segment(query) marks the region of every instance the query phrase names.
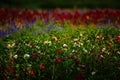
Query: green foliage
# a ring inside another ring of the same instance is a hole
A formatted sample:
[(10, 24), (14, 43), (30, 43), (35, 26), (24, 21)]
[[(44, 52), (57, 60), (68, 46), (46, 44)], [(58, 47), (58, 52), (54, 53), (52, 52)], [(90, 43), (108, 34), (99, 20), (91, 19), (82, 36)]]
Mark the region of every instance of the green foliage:
[[(80, 28), (76, 29), (70, 28), (68, 24), (65, 24), (64, 27), (61, 27), (62, 31), (57, 28), (62, 25), (57, 26), (57, 24), (54, 24), (52, 29), (48, 31), (50, 24), (46, 25), (42, 23), (41, 22), (38, 26), (34, 26), (32, 25), (29, 30), (25, 28), (20, 31), (7, 36), (0, 39), (0, 69), (0, 78), (4, 79), (8, 78), (14, 80), (18, 79), (23, 80), (29, 80), (33, 79), (38, 80), (76, 80), (76, 76), (79, 76), (79, 79), (84, 80), (111, 80), (116, 79), (114, 80), (119, 80), (120, 68), (120, 50), (119, 48), (120, 42), (117, 38), (117, 36), (120, 36), (120, 30), (110, 26), (103, 28)], [(43, 28), (47, 28), (45, 30), (45, 32)], [(39, 34), (37, 33), (40, 32)]]

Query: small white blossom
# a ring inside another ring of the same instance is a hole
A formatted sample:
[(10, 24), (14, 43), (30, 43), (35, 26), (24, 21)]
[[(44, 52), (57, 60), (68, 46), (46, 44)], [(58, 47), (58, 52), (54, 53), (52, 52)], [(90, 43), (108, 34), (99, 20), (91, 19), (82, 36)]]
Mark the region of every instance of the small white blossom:
[(81, 46), (83, 46), (83, 43), (80, 43)]
[(102, 58), (104, 58), (104, 56), (102, 55), (99, 56)]
[(69, 46), (67, 44), (63, 44), (64, 49), (65, 48)]
[(24, 57), (25, 58), (29, 58), (31, 56), (29, 54), (25, 54)]
[(92, 70), (91, 75), (95, 75), (97, 73), (93, 71)]
[(103, 48), (102, 51), (103, 52), (107, 49)]
[(13, 56), (16, 60), (18, 57), (17, 53), (16, 55)]
[(88, 51), (84, 48), (83, 49), (83, 50), (86, 54)]
[(96, 35), (98, 36), (95, 38), (99, 39), (100, 37), (100, 35)]
[(76, 38), (74, 38), (74, 42), (77, 42), (79, 40)]
[(83, 35), (81, 32), (80, 34), (81, 38)]
[(40, 49), (40, 47), (38, 46), (35, 47), (38, 49)]
[(120, 54), (120, 51), (117, 51), (118, 54)]

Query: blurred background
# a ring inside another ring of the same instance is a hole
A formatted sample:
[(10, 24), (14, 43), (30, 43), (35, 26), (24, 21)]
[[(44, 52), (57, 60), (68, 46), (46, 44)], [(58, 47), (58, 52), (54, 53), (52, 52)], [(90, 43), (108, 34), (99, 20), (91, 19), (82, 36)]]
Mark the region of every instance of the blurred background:
[(49, 9), (53, 9), (57, 7), (64, 8), (113, 8), (120, 9), (120, 0), (1, 0), (0, 3), (0, 7), (5, 7), (5, 8), (7, 7), (11, 8), (15, 7), (20, 8), (34, 8)]

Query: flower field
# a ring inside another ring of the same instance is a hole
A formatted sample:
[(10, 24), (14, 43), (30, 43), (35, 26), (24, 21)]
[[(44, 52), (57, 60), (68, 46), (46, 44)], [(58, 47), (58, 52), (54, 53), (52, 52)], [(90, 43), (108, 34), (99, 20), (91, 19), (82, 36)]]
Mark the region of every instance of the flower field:
[(36, 10), (26, 9), (22, 10), (12, 9), (8, 9), (0, 8), (0, 80), (119, 80), (120, 78), (119, 73), (120, 75), (120, 26), (120, 10), (106, 9), (100, 10), (102, 9), (90, 10), (71, 10), (67, 9), (63, 10), (59, 9), (51, 10)]

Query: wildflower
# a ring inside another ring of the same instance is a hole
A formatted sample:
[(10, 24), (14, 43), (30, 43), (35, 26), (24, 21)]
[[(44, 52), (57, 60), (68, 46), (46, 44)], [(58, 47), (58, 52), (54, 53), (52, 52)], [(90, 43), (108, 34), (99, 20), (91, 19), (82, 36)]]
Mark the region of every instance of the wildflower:
[(81, 67), (81, 68), (85, 69), (87, 67), (86, 64), (82, 64)]
[(56, 61), (57, 63), (61, 63), (63, 61), (61, 59), (57, 59)]
[(30, 57), (30, 55), (29, 54), (25, 54), (24, 57), (26, 59)]
[(17, 59), (18, 57), (18, 55), (14, 55), (13, 58)]
[(72, 50), (73, 53), (77, 53), (79, 51), (76, 50)]
[(58, 49), (60, 50), (57, 50), (58, 53), (62, 53), (62, 50)]
[(107, 48), (110, 49), (111, 47), (112, 46), (108, 45)]
[(102, 52), (103, 52), (107, 49), (104, 48), (102, 48)]
[(63, 44), (64, 49), (65, 48), (69, 46), (67, 44)]
[(95, 75), (96, 73), (97, 72), (93, 71), (92, 70), (91, 75)]
[(40, 67), (41, 69), (45, 69), (45, 68), (44, 64), (41, 64)]
[(118, 37), (117, 35), (117, 40), (120, 41), (120, 34)]
[(40, 49), (40, 47), (38, 46), (36, 46), (36, 49)]
[(14, 61), (11, 61), (11, 65), (14, 65), (15, 64)]
[(13, 43), (9, 43), (7, 46), (7, 48), (13, 48), (15, 46), (15, 42), (11, 42)]
[(27, 71), (29, 72), (31, 76), (34, 76), (35, 74), (36, 73), (32, 70)]
[(99, 39), (100, 37), (100, 35), (96, 35), (98, 36), (95, 38)]
[(76, 38), (74, 38), (74, 42), (77, 42), (79, 40)]
[(83, 35), (81, 32), (80, 34), (81, 38)]
[(118, 54), (120, 54), (120, 51), (117, 51)]
[(81, 46), (83, 46), (83, 43), (80, 43)]

